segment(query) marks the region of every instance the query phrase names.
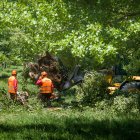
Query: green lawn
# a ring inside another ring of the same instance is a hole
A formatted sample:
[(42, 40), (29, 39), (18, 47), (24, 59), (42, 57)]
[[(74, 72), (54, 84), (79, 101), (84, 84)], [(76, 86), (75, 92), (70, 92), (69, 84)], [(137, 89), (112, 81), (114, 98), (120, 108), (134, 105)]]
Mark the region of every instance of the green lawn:
[[(104, 109), (100, 109), (88, 107), (77, 108), (75, 107), (69, 108), (67, 105), (73, 106), (71, 102), (74, 98), (74, 96), (69, 94), (63, 97), (65, 100), (63, 105), (67, 107), (60, 110), (50, 110), (46, 108), (42, 108), (42, 106), (36, 98), (37, 96), (37, 87), (29, 82), (27, 89), (31, 92), (29, 99), (28, 105), (24, 106), (19, 105), (11, 103), (7, 98), (2, 91), (7, 89), (7, 79), (1, 79), (0, 82), (1, 93), (0, 98), (0, 140), (123, 140), (138, 140), (140, 137), (140, 114), (136, 112), (126, 113), (112, 112), (114, 111), (107, 109), (109, 108)], [(20, 78), (20, 73), (19, 76), (19, 89), (22, 89), (22, 82)], [(61, 103), (54, 103), (52, 103), (61, 107)]]
[(25, 111), (21, 110), (17, 111), (0, 113), (0, 138), (4, 140), (11, 140), (18, 139), (16, 140), (25, 139), (38, 140), (42, 139), (43, 140), (58, 139), (62, 140), (63, 139), (77, 140), (96, 139), (108, 139), (112, 140), (129, 139), (133, 140), (132, 139), (136, 140), (139, 139), (140, 135), (140, 116), (138, 115), (129, 115), (131, 114), (120, 115), (110, 114), (110, 112), (102, 111), (96, 111), (90, 108), (86, 108), (83, 110), (68, 109), (56, 110), (49, 110), (45, 108), (38, 111)]

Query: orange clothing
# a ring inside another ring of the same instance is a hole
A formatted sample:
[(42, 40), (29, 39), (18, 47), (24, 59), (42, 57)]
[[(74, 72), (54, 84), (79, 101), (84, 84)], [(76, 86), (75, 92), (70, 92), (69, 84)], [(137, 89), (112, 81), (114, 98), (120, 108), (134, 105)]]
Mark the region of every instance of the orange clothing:
[(49, 93), (53, 93), (53, 89), (54, 87), (52, 82), (51, 79), (50, 79), (46, 77), (42, 78), (44, 79), (38, 80), (36, 84), (39, 85), (40, 85), (40, 93), (46, 94)]
[(8, 91), (9, 93), (13, 93), (16, 94), (17, 92), (17, 88), (18, 82), (15, 76), (10, 76), (8, 80)]

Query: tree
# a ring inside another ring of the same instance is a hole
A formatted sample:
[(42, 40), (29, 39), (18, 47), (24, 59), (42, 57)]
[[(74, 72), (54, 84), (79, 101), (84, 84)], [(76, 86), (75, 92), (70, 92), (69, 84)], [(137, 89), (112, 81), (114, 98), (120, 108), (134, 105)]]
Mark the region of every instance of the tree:
[[(27, 1), (29, 0), (14, 1), (9, 0), (9, 1), (0, 1), (0, 8), (3, 10), (0, 14), (0, 44), (1, 48), (0, 50), (7, 58), (15, 60), (20, 60), (17, 62), (22, 62), (31, 61), (36, 58), (37, 55), (42, 53), (47, 50), (52, 53), (58, 55), (69, 67), (73, 67), (76, 63), (81, 64), (84, 69), (98, 69), (102, 67), (110, 67), (118, 63), (121, 61), (122, 65), (128, 68), (129, 64), (134, 63), (134, 58), (137, 62), (139, 54), (137, 51), (140, 47), (139, 38), (140, 24), (140, 4), (139, 0), (109, 0), (103, 1), (99, 0), (95, 1), (85, 0), (70, 0), (72, 1), (64, 0), (49, 0), (47, 1), (43, 0), (39, 0)], [(119, 55), (121, 59), (119, 61), (117, 55)]]

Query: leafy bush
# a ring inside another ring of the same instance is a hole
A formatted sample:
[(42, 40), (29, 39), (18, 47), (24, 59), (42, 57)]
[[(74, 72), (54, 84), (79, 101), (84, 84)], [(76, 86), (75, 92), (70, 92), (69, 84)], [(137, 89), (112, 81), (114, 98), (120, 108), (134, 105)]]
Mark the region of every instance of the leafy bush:
[(126, 113), (131, 112), (136, 113), (140, 111), (140, 95), (136, 93), (137, 94), (131, 93), (126, 93), (128, 95), (125, 95), (125, 93), (123, 95), (117, 96), (114, 98), (112, 106), (113, 111), (122, 113)]
[(77, 101), (78, 101), (83, 105), (92, 105), (90, 106), (96, 105), (94, 104), (98, 101), (104, 100), (103, 99), (108, 97), (107, 90), (107, 85), (108, 85), (106, 81), (105, 80), (104, 76), (98, 73), (94, 72), (90, 72), (85, 75), (84, 81), (79, 88), (78, 86), (76, 91), (77, 93)]
[(111, 108), (112, 102), (113, 104), (112, 100), (103, 99), (102, 101), (99, 101), (95, 103), (95, 109), (98, 110), (106, 110), (107, 111), (108, 109), (108, 112)]
[(105, 79), (102, 75), (95, 72), (89, 72), (91, 73), (87, 73), (85, 76), (84, 82), (78, 87), (76, 87), (76, 94), (77, 92), (76, 100), (78, 101), (78, 105), (82, 107), (83, 106), (93, 106), (95, 109), (100, 110), (107, 110), (111, 112), (109, 113), (130, 113), (128, 112), (136, 113), (140, 111), (140, 94), (136, 93), (127, 93), (119, 91), (117, 91), (112, 95), (108, 94), (106, 89), (107, 89), (108, 84), (106, 83)]
[[(133, 113), (138, 114), (136, 113), (140, 112), (140, 94), (136, 93), (129, 93), (118, 92), (118, 93), (112, 96), (112, 94), (109, 99), (103, 99), (102, 101), (96, 102), (95, 106), (96, 110), (107, 110), (111, 112), (109, 113), (118, 113), (116, 114), (120, 113), (118, 114), (123, 113)], [(120, 93), (120, 95), (118, 94)]]

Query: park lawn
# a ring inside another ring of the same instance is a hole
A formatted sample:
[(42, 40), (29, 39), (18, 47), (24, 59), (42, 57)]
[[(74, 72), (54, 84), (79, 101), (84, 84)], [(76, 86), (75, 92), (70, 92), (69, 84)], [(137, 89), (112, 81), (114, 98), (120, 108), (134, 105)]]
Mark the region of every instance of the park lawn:
[[(28, 88), (30, 92), (29, 105), (25, 106), (11, 104), (7, 98), (3, 98), (4, 96), (0, 97), (1, 102), (0, 105), (0, 140), (52, 140), (50, 139), (59, 140), (94, 140), (92, 139), (99, 140), (118, 140), (122, 139), (131, 140), (136, 140), (140, 138), (140, 114), (136, 112), (132, 113), (118, 113), (114, 112), (108, 108), (105, 110), (88, 107), (80, 107), (82, 108), (72, 107), (71, 101), (74, 99), (74, 96), (64, 96), (66, 105), (67, 107), (59, 110), (55, 110), (44, 108), (39, 104), (36, 98), (38, 92), (36, 86), (30, 83), (29, 83), (27, 88)], [(1, 95), (5, 93), (7, 86), (7, 78), (6, 78), (0, 80), (1, 90)], [(21, 90), (23, 85), (22, 84), (20, 71), (18, 75), (19, 83), (19, 90)], [(61, 103), (55, 105), (61, 105)], [(10, 72), (5, 71), (9, 74)]]
[(21, 109), (9, 112), (5, 112), (1, 111), (0, 114), (0, 139), (3, 140), (16, 140), (14, 139), (21, 140), (19, 139), (41, 140), (39, 139), (46, 140), (54, 139), (63, 140), (71, 139), (73, 140), (102, 139), (118, 140), (119, 139), (134, 139), (136, 140), (140, 138), (140, 114), (113, 114), (112, 112), (101, 110), (103, 111), (98, 111), (94, 109), (90, 108), (80, 109), (67, 109), (55, 110), (44, 108), (37, 111), (35, 110), (32, 111)]

